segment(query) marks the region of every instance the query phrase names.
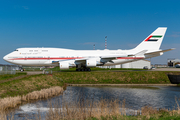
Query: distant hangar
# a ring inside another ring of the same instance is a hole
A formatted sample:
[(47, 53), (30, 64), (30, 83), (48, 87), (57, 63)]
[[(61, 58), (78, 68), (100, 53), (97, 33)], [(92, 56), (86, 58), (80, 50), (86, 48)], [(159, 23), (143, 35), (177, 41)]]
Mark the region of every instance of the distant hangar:
[(146, 68), (150, 69), (151, 67), (151, 62), (147, 60), (140, 60), (136, 61), (128, 63), (118, 65), (110, 66), (98, 66), (101, 68), (133, 68), (136, 69), (134, 68), (141, 69)]

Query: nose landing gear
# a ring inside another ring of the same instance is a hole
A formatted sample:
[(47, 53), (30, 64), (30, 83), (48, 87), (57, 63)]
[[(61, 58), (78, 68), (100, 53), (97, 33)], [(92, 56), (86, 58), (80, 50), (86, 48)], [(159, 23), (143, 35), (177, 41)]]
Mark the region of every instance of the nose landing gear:
[(20, 68), (20, 71), (23, 72), (25, 70), (22, 68)]

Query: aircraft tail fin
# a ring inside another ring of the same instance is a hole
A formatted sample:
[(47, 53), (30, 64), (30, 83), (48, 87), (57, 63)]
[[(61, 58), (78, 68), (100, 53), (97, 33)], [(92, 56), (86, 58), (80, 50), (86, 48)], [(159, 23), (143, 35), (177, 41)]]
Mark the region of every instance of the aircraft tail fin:
[(133, 49), (138, 50), (154, 50), (152, 51), (156, 50), (159, 50), (160, 47), (164, 37), (165, 33), (167, 29), (167, 27), (158, 27), (157, 29), (144, 40), (136, 47)]

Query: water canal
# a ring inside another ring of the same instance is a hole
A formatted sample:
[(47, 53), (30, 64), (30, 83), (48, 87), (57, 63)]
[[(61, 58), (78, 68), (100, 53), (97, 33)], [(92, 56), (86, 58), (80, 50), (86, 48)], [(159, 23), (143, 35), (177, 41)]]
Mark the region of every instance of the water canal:
[[(22, 119), (27, 118), (32, 118), (40, 112), (44, 117), (47, 111), (48, 113), (49, 107), (49, 103), (51, 102), (55, 102), (59, 101), (58, 104), (64, 104), (64, 102), (71, 104), (71, 103), (75, 103), (80, 99), (84, 99), (88, 100), (89, 99), (93, 99), (94, 101), (98, 101), (102, 99), (112, 100), (117, 99), (121, 101), (125, 100), (125, 106), (130, 110), (139, 110), (142, 108), (141, 107), (149, 105), (155, 108), (159, 108), (174, 109), (177, 105), (175, 99), (179, 99), (180, 97), (180, 87), (174, 86), (161, 86), (141, 87), (88, 87), (81, 87), (69, 86), (62, 95), (51, 98), (47, 100), (40, 100), (36, 102), (23, 105), (16, 109), (14, 115), (16, 119), (18, 118)], [(57, 107), (57, 105), (52, 105), (53, 109)]]

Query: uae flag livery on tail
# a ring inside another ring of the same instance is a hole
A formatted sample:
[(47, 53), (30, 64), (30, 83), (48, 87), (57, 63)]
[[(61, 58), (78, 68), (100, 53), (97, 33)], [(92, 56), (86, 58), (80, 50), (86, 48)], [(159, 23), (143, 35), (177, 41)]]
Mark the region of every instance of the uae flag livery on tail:
[(148, 37), (145, 41), (158, 41), (158, 39), (162, 37), (161, 35), (152, 35)]

